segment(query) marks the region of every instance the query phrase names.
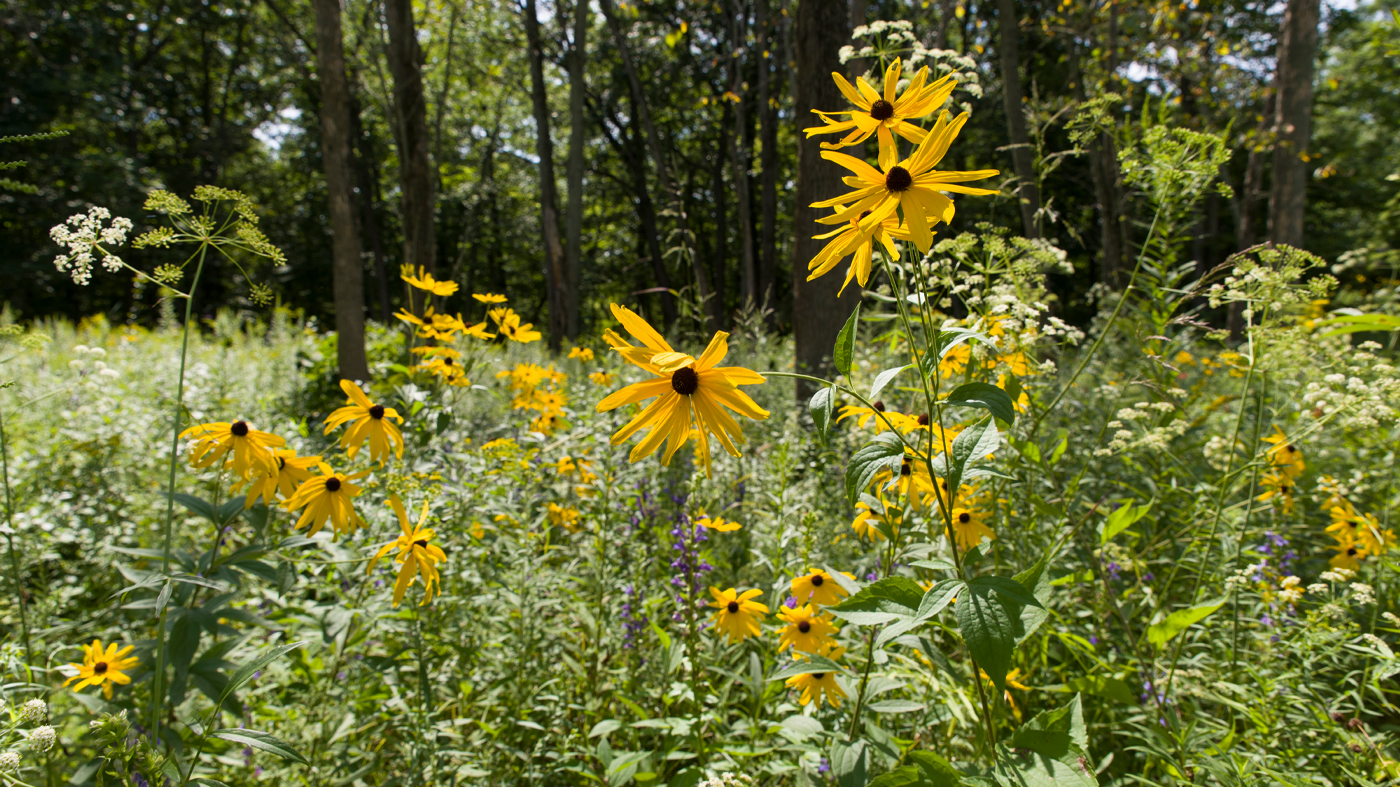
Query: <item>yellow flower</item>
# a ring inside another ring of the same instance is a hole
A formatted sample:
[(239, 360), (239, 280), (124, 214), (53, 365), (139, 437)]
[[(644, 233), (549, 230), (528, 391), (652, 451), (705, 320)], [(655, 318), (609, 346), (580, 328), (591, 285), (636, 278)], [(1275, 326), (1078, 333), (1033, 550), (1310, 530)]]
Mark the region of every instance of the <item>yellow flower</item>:
[(1329, 547), (1338, 553), (1329, 559), (1329, 565), (1333, 568), (1343, 568), (1354, 571), (1358, 570), (1362, 562), (1369, 554), (1362, 544), (1351, 542), (1345, 542)]
[(516, 441), (512, 438), (498, 438), (490, 441), (481, 447), (482, 452), (489, 452), (502, 451), (512, 449), (516, 446)]
[(615, 375), (602, 371), (590, 373), (589, 379), (593, 384), (602, 387), (611, 387), (614, 383), (615, 379)]
[[(1010, 693), (1010, 689), (1014, 688), (1021, 691), (1030, 691), (1031, 687), (1027, 686), (1020, 682), (1021, 672), (1020, 668), (1013, 668), (1005, 675), (1004, 682), (1006, 689), (1004, 696), (1007, 703), (1017, 718), (1021, 718), (1021, 712)], [(991, 678), (984, 671), (979, 668), (979, 673), (982, 679), (991, 682)]]
[(541, 413), (531, 420), (528, 427), (530, 431), (538, 432), (547, 435), (551, 434), (556, 430), (562, 427), (564, 423), (562, 416), (557, 410), (550, 410)]
[(717, 332), (699, 359), (674, 350), (642, 317), (613, 303), (612, 312), (630, 334), (644, 344), (636, 348), (610, 331), (605, 338), (625, 359), (656, 377), (618, 390), (597, 403), (597, 412), (606, 412), (653, 397), (657, 398), (611, 437), (613, 446), (621, 444), (643, 427), (650, 431), (630, 452), (629, 461), (635, 462), (658, 451), (663, 440), (668, 444), (661, 461), (667, 466), (676, 452), (694, 435), (699, 445), (697, 451), (708, 476), (710, 472), (709, 436), (712, 432), (731, 457), (741, 455), (736, 445), (744, 442), (743, 432), (725, 408), (752, 419), (763, 420), (770, 414), (739, 389), (738, 385), (761, 384), (766, 379), (757, 373), (740, 367), (719, 367), (715, 366), (727, 353), (727, 332)]
[(780, 636), (780, 652), (790, 647), (795, 651), (810, 653), (818, 653), (835, 645), (831, 636), (839, 631), (832, 623), (830, 614), (822, 615), (811, 603), (794, 608), (784, 606), (779, 608), (778, 615), (787, 624)]
[(132, 680), (122, 671), (132, 669), (140, 662), (137, 657), (127, 655), (135, 649), (129, 645), (119, 650), (117, 644), (113, 643), (104, 648), (101, 639), (95, 639), (91, 645), (82, 646), (85, 652), (83, 664), (69, 663), (69, 667), (77, 670), (79, 674), (69, 677), (63, 685), (67, 686), (75, 681), (79, 681), (73, 690), (79, 691), (88, 686), (102, 686), (104, 698), (112, 699), (112, 684), (128, 685)]
[(1181, 350), (1173, 357), (1176, 364), (1184, 366), (1187, 365), (1194, 365), (1196, 362), (1194, 356), (1187, 351)]
[(567, 357), (571, 359), (578, 359), (585, 362), (593, 360), (595, 356), (592, 348), (573, 347)]
[(841, 701), (848, 696), (837, 682), (834, 673), (808, 673), (789, 677), (784, 684), (789, 687), (802, 690), (799, 700), (801, 705), (808, 705), (814, 701), (820, 706), (823, 696), (832, 707), (840, 707)]
[(742, 525), (733, 521), (727, 521), (720, 517), (711, 517), (706, 513), (701, 511), (697, 520), (697, 524), (709, 529), (719, 532), (732, 532), (742, 529)]
[(1275, 433), (1262, 439), (1273, 446), (1265, 451), (1271, 464), (1291, 477), (1296, 479), (1306, 469), (1302, 451), (1295, 444), (1291, 442), (1280, 427), (1275, 426)]
[(423, 527), (428, 518), (429, 502), (425, 500), (417, 525), (410, 525), (406, 510), (397, 495), (390, 497), (389, 502), (396, 514), (401, 528), (401, 535), (394, 541), (384, 544), (368, 564), (366, 574), (370, 573), (379, 560), (393, 550), (399, 550), (395, 560), (401, 565), (394, 589), (393, 606), (398, 607), (416, 576), (420, 574), (426, 591), (420, 606), (427, 604), (440, 593), (440, 575), (435, 565), (446, 560), (446, 555), (441, 548), (430, 543), (435, 536), (435, 530)]
[(1260, 481), (1266, 490), (1255, 498), (1260, 502), (1267, 502), (1277, 498), (1276, 506), (1286, 514), (1292, 514), (1294, 507), (1294, 494), (1295, 488), (1292, 477), (1286, 472), (1273, 472), (1265, 474)]
[(874, 243), (880, 243), (892, 261), (900, 260), (899, 248), (894, 239), (910, 240), (909, 232), (899, 227), (899, 218), (893, 215), (879, 223), (863, 228), (859, 220), (864, 216), (853, 216), (846, 225), (830, 232), (814, 236), (817, 240), (832, 239), (808, 264), (810, 273), (807, 280), (811, 281), (827, 273), (848, 256), (854, 255), (841, 288), (838, 292), (839, 296), (854, 278), (863, 287), (868, 283), (873, 267)]
[(766, 605), (750, 600), (762, 594), (760, 589), (751, 589), (740, 594), (733, 588), (723, 591), (712, 586), (709, 589), (713, 599), (710, 606), (719, 610), (710, 618), (716, 625), (716, 630), (727, 635), (731, 645), (751, 637), (759, 636), (761, 632), (758, 624), (769, 610)]
[[(817, 112), (826, 125), (804, 129), (806, 136), (851, 132), (837, 143), (822, 142), (821, 148), (834, 149), (861, 143), (875, 133), (881, 147), (894, 145), (894, 133), (916, 144), (924, 141), (928, 131), (908, 121), (926, 116), (943, 104), (956, 86), (956, 79), (950, 75), (928, 85), (929, 67), (920, 68), (901, 95), (896, 93), (902, 66), (897, 57), (886, 70), (883, 96), (862, 77), (857, 78), (857, 86), (853, 87), (838, 73), (832, 72), (833, 79), (845, 97), (857, 108), (853, 111), (835, 112)], [(846, 120), (833, 119), (842, 115), (849, 116)]]
[(195, 468), (207, 468), (226, 457), (225, 466), (231, 467), (236, 475), (245, 479), (252, 475), (275, 471), (276, 465), (271, 449), (285, 445), (283, 438), (254, 429), (246, 421), (204, 423), (190, 428), (181, 433), (180, 438), (197, 438), (190, 448), (190, 462)]
[(503, 303), (507, 301), (506, 296), (492, 293), (482, 294), (473, 293), (472, 297), (476, 300), (482, 303), (489, 304)]
[(843, 179), (855, 191), (811, 204), (815, 208), (839, 208), (833, 215), (819, 219), (819, 223), (843, 224), (857, 217), (863, 230), (884, 222), (898, 210), (902, 212), (904, 227), (919, 250), (927, 254), (932, 242), (932, 226), (939, 221), (950, 222), (954, 214), (953, 202), (941, 192), (987, 195), (999, 193), (992, 190), (963, 186), (962, 182), (992, 177), (1000, 173), (995, 169), (964, 172), (934, 170), (968, 117), (967, 112), (950, 121), (946, 110), (909, 158), (898, 160), (894, 145), (880, 147), (880, 171), (858, 158), (833, 151), (823, 151), (822, 157), (849, 169), (855, 176)]
[[(884, 518), (873, 512), (870, 506), (866, 502), (862, 501), (855, 504), (858, 512), (851, 524), (852, 529), (861, 537), (877, 541), (885, 540), (884, 534), (873, 524), (875, 520)], [(883, 493), (877, 492), (883, 505)], [(896, 522), (895, 528), (896, 532), (898, 527)]]
[(423, 266), (419, 266), (416, 277), (411, 266), (405, 264), (401, 269), (401, 278), (415, 288), (427, 291), (438, 296), (449, 296), (457, 292), (459, 286), (456, 282), (448, 281), (437, 281)]
[(979, 513), (965, 508), (955, 507), (952, 511), (952, 525), (957, 544), (962, 549), (968, 549), (981, 543), (983, 537), (993, 540), (997, 539), (995, 533), (981, 521)]
[[(250, 508), (260, 496), (265, 505), (271, 505), (274, 496), (279, 495), (285, 499), (291, 496), (300, 483), (311, 477), (309, 469), (321, 462), (321, 456), (297, 457), (295, 451), (279, 448), (274, 451), (275, 470), (252, 480), (245, 499), (245, 509)], [(239, 491), (243, 482), (233, 484), (233, 491)]]
[(506, 307), (501, 307), (489, 310), (488, 315), (496, 325), (499, 334), (517, 342), (526, 343), (541, 340), (542, 334), (538, 331), (532, 330), (533, 323), (521, 323), (521, 317), (511, 309)]
[(337, 535), (351, 533), (365, 525), (354, 509), (352, 499), (360, 494), (362, 489), (352, 482), (367, 476), (368, 471), (349, 475), (336, 472), (328, 465), (323, 462), (317, 465), (321, 475), (313, 477), (301, 483), (295, 493), (282, 504), (289, 511), (304, 509), (294, 528), (310, 527), (307, 536), (313, 536), (321, 530), (329, 518)]
[(340, 387), (348, 397), (347, 405), (337, 409), (327, 418), (324, 433), (328, 434), (342, 424), (352, 423), (339, 440), (341, 447), (346, 449), (348, 457), (353, 458), (367, 437), (369, 441), (371, 460), (383, 464), (392, 449), (397, 457), (402, 458), (403, 439), (399, 428), (392, 423), (390, 419), (397, 419), (401, 424), (404, 420), (394, 409), (373, 403), (353, 381), (341, 380)]
[(1326, 529), (1337, 541), (1346, 544), (1357, 543), (1369, 554), (1384, 554), (1395, 543), (1395, 537), (1390, 530), (1381, 531), (1379, 521), (1373, 514), (1359, 514), (1348, 503), (1344, 506), (1333, 506), (1329, 512), (1333, 521)]
[[(882, 401), (875, 401), (872, 407), (867, 407), (852, 405), (845, 405), (841, 408), (840, 413), (836, 420), (838, 423), (846, 418), (855, 417), (859, 428), (865, 428), (867, 422), (873, 421), (877, 435), (889, 430), (892, 423), (902, 433), (907, 433), (918, 426), (917, 418), (888, 410)], [(884, 413), (884, 418), (879, 417), (876, 413)]]
[(577, 509), (561, 506), (552, 502), (547, 505), (548, 519), (552, 524), (564, 527), (569, 533), (577, 533), (580, 529), (579, 519), (581, 514)]
[(792, 578), (790, 586), (792, 596), (800, 603), (812, 603), (822, 606), (830, 606), (837, 603), (849, 593), (834, 580), (833, 576), (820, 568)]
[(938, 367), (941, 375), (947, 377), (962, 374), (965, 370), (971, 358), (971, 350), (968, 344), (964, 343), (951, 348), (940, 361)]

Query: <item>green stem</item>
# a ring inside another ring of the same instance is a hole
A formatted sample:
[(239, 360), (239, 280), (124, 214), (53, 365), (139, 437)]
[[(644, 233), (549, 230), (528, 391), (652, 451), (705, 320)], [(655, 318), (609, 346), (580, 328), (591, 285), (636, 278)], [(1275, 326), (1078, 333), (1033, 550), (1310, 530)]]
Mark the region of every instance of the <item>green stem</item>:
[(13, 526), (11, 489), (8, 478), (8, 449), (7, 434), (4, 427), (3, 413), (0, 413), (0, 464), (3, 468), (3, 483), (5, 492), (6, 514), (6, 535), (11, 566), (12, 576), (21, 622), (26, 659), (26, 672), (28, 673), (33, 660), (29, 628), (21, 576), (20, 564), (14, 541), (15, 530)]

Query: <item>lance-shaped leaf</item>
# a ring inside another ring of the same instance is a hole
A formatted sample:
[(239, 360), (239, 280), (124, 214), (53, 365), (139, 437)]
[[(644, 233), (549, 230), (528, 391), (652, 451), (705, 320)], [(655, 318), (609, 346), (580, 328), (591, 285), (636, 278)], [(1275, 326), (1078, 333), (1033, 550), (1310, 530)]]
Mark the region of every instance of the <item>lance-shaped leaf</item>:
[(1007, 392), (996, 386), (985, 382), (971, 382), (957, 387), (944, 402), (951, 405), (975, 407), (987, 410), (995, 417), (1009, 424), (1014, 422), (1015, 412), (1012, 399)]
[(999, 694), (1005, 691), (1005, 677), (1010, 665), (1016, 639), (1013, 622), (1006, 608), (987, 585), (975, 586), (969, 585), (967, 591), (959, 596), (958, 601), (954, 606), (962, 635), (973, 658), (994, 683)]
[(860, 494), (867, 488), (881, 468), (888, 468), (893, 473), (898, 473), (904, 457), (904, 447), (900, 437), (892, 432), (886, 432), (877, 436), (854, 454), (848, 464), (845, 477), (846, 491), (849, 505), (853, 507)]
[(849, 377), (852, 366), (859, 320), (860, 306), (858, 301), (855, 308), (838, 334), (833, 351), (833, 364), (838, 372)]
[(1173, 612), (1160, 622), (1149, 627), (1148, 632), (1148, 640), (1154, 647), (1160, 647), (1171, 640), (1188, 627), (1206, 618), (1222, 607), (1226, 600), (1223, 596), (1214, 600), (1182, 610)]
[(914, 580), (905, 577), (895, 576), (879, 580), (839, 603), (826, 609), (835, 616), (861, 626), (878, 625), (904, 619), (911, 619), (917, 616), (924, 592)]
[(835, 399), (835, 392), (833, 386), (827, 386), (816, 392), (809, 401), (809, 410), (820, 439), (823, 445), (827, 444), (829, 436)]

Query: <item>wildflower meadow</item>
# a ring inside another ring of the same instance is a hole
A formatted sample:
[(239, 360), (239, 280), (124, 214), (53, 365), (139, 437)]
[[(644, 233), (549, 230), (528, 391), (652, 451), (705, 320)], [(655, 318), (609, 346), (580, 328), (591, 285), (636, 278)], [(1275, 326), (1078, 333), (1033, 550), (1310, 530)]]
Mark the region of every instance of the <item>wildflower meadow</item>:
[[(1095, 785), (1386, 785), (1400, 783), (1396, 488), (1400, 388), (1394, 267), (1364, 275), (1293, 242), (1254, 242), (1206, 267), (1192, 249), (1208, 205), (1231, 197), (1229, 135), (1169, 117), (1164, 98), (1127, 121), (1088, 98), (1061, 118), (1079, 153), (1108, 138), (1136, 219), (1120, 272), (1066, 301), (1076, 261), (1054, 238), (976, 216), (1015, 186), (965, 134), (980, 90), (975, 57), (916, 44), (908, 21), (856, 30), (861, 70), (823, 74), (821, 90), (841, 98), (795, 125), (816, 175), (797, 186), (814, 218), (793, 245), (796, 297), (830, 324), (813, 362), (796, 317), (791, 333), (756, 301), (719, 319), (701, 286), (580, 289), (581, 328), (555, 319), (569, 300), (508, 287), (407, 256), (393, 272), (394, 312), (350, 332), (284, 302), (276, 277), (300, 263), (277, 243), (274, 215), (237, 184), (150, 188), (131, 216), (101, 205), (53, 206), (48, 255), (71, 298), (118, 281), (156, 299), (150, 313), (125, 304), (70, 317), (0, 312), (0, 456), (5, 498), (0, 570), (0, 786), (186, 786), (637, 785), (644, 787), (1091, 787)], [(684, 203), (666, 255), (688, 265)], [(1042, 172), (1060, 165), (1036, 149)]]

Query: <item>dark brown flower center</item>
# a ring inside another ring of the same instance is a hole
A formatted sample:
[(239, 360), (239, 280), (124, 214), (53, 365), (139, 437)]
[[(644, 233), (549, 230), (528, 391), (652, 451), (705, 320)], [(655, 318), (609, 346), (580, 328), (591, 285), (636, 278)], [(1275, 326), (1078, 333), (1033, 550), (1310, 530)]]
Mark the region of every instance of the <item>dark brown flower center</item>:
[(284, 457), (277, 457), (278, 467), (279, 471), (285, 469), (286, 461)]
[(454, 361), (450, 358), (444, 358), (443, 360), (444, 364), (448, 366), (452, 366)]
[(102, 661), (104, 662), (97, 662), (93, 667), (93, 671), (95, 675), (100, 675), (105, 674), (109, 668), (108, 662)]
[(821, 587), (824, 583), (824, 577), (821, 575), (813, 575), (810, 580), (810, 583), (815, 587)]
[(373, 405), (368, 411), (370, 416), (376, 420), (384, 418), (385, 408), (381, 405)]
[(927, 426), (930, 421), (929, 415), (927, 413), (919, 414), (917, 421), (919, 425), (923, 426)]
[(687, 396), (694, 394), (699, 385), (699, 376), (692, 366), (687, 366), (676, 370), (672, 375), (671, 383), (674, 391), (679, 394)]
[(237, 437), (246, 437), (250, 431), (247, 423), (240, 420), (231, 424), (230, 429), (231, 434)]
[(1290, 444), (1286, 446), (1286, 451), (1292, 453), (1297, 451), (1297, 449), (1294, 445)]
[(798, 630), (802, 633), (805, 634), (809, 633), (811, 629), (811, 625), (809, 621), (803, 620), (798, 623), (797, 626)]
[(422, 547), (426, 548), (429, 544), (428, 540), (425, 539), (415, 540), (414, 544), (415, 546)]
[(899, 193), (908, 190), (913, 184), (913, 178), (907, 169), (899, 166), (895, 166), (890, 169), (886, 175), (885, 184), (888, 191), (894, 193)]
[(894, 106), (886, 100), (881, 99), (876, 101), (871, 105), (869, 113), (872, 118), (881, 121), (886, 120), (894, 116), (895, 110)]
[(958, 519), (960, 523), (965, 524), (969, 523), (971, 520), (970, 514), (964, 512), (959, 515)]
[(1349, 547), (1346, 554), (1350, 557), (1354, 557), (1358, 554), (1358, 550), (1354, 547)]
[(328, 492), (336, 492), (340, 490), (342, 485), (341, 480), (335, 477), (332, 477), (325, 480), (325, 487)]
[(1280, 493), (1286, 495), (1290, 494), (1291, 488), (1285, 484), (1280, 487)]
[(824, 678), (825, 673), (812, 673), (811, 675), (814, 680), (819, 681)]
[(872, 404), (872, 409), (878, 412), (886, 412), (886, 407), (882, 400), (878, 400)]
[(902, 462), (900, 474), (905, 477), (910, 476), (912, 471), (911, 467), (907, 460)]
[(737, 601), (730, 601), (727, 605), (727, 611), (732, 614), (739, 612), (740, 607)]

